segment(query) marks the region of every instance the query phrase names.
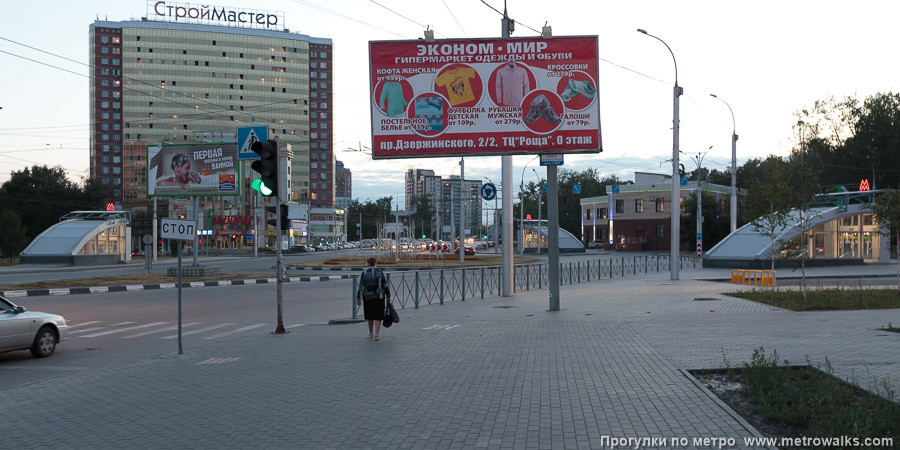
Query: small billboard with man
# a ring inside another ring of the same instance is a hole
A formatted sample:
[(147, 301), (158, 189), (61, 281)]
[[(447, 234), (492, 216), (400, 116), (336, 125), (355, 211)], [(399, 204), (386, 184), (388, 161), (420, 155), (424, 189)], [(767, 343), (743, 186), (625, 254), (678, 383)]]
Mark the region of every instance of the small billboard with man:
[(147, 158), (148, 164), (148, 196), (240, 196), (240, 164), (237, 154), (237, 149), (234, 143), (204, 143), (202, 144), (179, 144), (156, 146), (148, 146)]

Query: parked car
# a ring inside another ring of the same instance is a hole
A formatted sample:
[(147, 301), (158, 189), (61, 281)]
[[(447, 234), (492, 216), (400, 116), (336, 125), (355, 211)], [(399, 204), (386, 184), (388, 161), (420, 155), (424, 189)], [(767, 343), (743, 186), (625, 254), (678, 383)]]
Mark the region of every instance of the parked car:
[(290, 250), (290, 251), (302, 253), (307, 253), (308, 251), (305, 245), (301, 245), (295, 244), (296, 245), (291, 245)]
[(16, 305), (4, 297), (0, 296), (0, 352), (23, 350), (30, 350), (33, 356), (38, 358), (50, 356), (55, 350), (58, 343), (67, 340), (68, 326), (64, 316), (34, 311), (27, 311), (24, 307)]

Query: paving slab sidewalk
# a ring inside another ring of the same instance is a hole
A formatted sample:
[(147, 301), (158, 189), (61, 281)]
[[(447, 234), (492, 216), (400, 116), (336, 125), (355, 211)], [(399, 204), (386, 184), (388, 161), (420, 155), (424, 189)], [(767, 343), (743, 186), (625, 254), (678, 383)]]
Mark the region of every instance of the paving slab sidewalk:
[(613, 438), (645, 439), (649, 447), (682, 448), (681, 439), (733, 439), (737, 448), (747, 448), (742, 440), (758, 434), (685, 374), (684, 369), (720, 367), (725, 359), (736, 365), (749, 359), (753, 348), (763, 346), (800, 363), (807, 354), (814, 363), (827, 356), (841, 373), (875, 367), (899, 387), (900, 338), (878, 336), (875, 320), (884, 317), (885, 312), (796, 313), (722, 295), (735, 288), (727, 284), (695, 280), (685, 271), (683, 280), (672, 282), (665, 273), (561, 287), (561, 312), (548, 312), (547, 290), (522, 292), (511, 298), (473, 299), (400, 311), (401, 322), (383, 332), (381, 342), (367, 339), (365, 324), (299, 327), (286, 335), (259, 334), (202, 345), (186, 340), (186, 355), (167, 354), (4, 390), (0, 407), (0, 423), (17, 432), (4, 434), (3, 447), (168, 448), (609, 448)]

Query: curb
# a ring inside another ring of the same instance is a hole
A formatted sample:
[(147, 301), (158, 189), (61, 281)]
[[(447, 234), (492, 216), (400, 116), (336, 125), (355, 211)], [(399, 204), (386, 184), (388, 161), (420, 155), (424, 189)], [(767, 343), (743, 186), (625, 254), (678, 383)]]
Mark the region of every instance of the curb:
[(335, 319), (329, 320), (328, 325), (340, 325), (353, 324), (358, 323), (365, 322), (365, 319), (361, 318), (346, 318), (342, 319)]
[[(154, 284), (121, 285), (100, 287), (87, 287), (53, 288), (20, 290), (0, 291), (0, 295), (9, 298), (31, 297), (53, 295), (51, 296), (82, 294), (91, 294), (162, 289), (172, 289), (177, 288), (177, 283), (160, 283)], [(277, 278), (262, 278), (259, 279), (182, 282), (182, 288), (189, 288), (250, 285), (275, 283)], [(329, 276), (305, 277), (289, 277), (284, 281), (291, 282), (303, 282), (326, 281), (345, 279), (349, 279), (350, 275), (333, 275)]]

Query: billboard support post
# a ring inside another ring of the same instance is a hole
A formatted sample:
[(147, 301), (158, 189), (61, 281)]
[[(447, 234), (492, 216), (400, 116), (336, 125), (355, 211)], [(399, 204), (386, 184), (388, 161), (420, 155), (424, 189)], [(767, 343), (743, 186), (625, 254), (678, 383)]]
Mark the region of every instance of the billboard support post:
[[(502, 244), (502, 270), (501, 297), (510, 297), (514, 295), (513, 288), (514, 275), (512, 238), (513, 234), (512, 197), (507, 194), (512, 192), (512, 156), (505, 155), (501, 157), (501, 183), (504, 194), (503, 200), (502, 225), (502, 234), (505, 236)], [(504, 15), (501, 21), (502, 33), (502, 38), (508, 39), (512, 30), (512, 23), (507, 14), (504, 7)], [(520, 209), (524, 205), (520, 204)]]

